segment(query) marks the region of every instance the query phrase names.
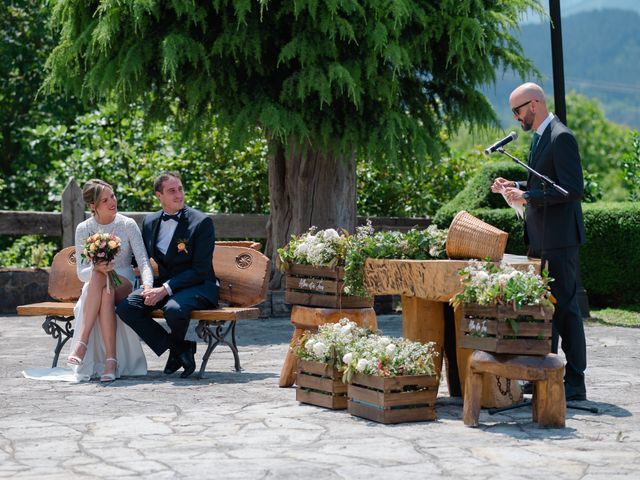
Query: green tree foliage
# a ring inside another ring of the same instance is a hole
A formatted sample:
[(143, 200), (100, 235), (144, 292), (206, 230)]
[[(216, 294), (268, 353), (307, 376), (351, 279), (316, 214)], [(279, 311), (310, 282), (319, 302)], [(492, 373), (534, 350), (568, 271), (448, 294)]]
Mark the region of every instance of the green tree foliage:
[(49, 156), (32, 156), (28, 145), (32, 139), (27, 130), (40, 123), (56, 123), (70, 121), (81, 109), (79, 103), (71, 97), (36, 95), (43, 80), (45, 60), (57, 41), (47, 25), (50, 14), (49, 2), (33, 0), (9, 0), (1, 3), (0, 8), (0, 175), (0, 209), (29, 208), (43, 208), (44, 204), (37, 202), (39, 191), (49, 168)]
[(214, 109), (223, 125), (232, 126), (232, 137), (239, 138), (258, 122), (272, 138), (283, 144), (312, 141), (315, 149), (338, 149), (348, 153), (362, 147), (370, 154), (386, 153), (386, 158), (397, 159), (398, 152), (421, 153), (438, 151), (438, 133), (442, 124), (455, 125), (464, 120), (487, 122), (496, 120), (492, 108), (478, 89), (480, 85), (494, 81), (496, 67), (511, 68), (524, 75), (533, 69), (512, 34), (520, 15), (527, 7), (540, 8), (534, 0), (493, 1), (451, 0), (438, 2), (334, 1), (174, 1), (135, 0), (130, 2), (61, 0), (56, 4), (54, 20), (61, 28), (61, 39), (48, 61), (49, 74), (47, 85), (49, 91), (62, 89), (80, 94), (86, 100), (114, 96), (125, 106), (143, 96), (149, 100), (149, 111), (164, 115), (167, 109), (166, 96), (156, 93), (168, 91), (180, 98), (180, 112), (193, 127), (207, 125)]

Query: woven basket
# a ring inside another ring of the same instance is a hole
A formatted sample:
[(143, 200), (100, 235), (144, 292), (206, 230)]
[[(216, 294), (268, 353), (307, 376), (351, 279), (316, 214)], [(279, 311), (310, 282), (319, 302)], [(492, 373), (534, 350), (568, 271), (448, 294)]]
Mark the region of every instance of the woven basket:
[(446, 244), (446, 252), (449, 258), (465, 259), (469, 258), (484, 259), (488, 257), (495, 261), (502, 259), (505, 250), (508, 237), (507, 233), (477, 218), (465, 211), (460, 211), (454, 218), (449, 228)]

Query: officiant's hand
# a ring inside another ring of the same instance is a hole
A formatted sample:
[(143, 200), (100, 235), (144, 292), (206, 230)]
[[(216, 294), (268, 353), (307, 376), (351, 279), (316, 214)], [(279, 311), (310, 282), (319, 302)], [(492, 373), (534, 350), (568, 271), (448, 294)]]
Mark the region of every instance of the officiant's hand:
[(513, 188), (515, 185), (514, 181), (508, 180), (501, 177), (497, 177), (499, 178), (496, 178), (491, 186), (491, 191), (494, 193), (501, 193), (503, 189), (509, 188)]
[(151, 306), (155, 306), (159, 302), (165, 297), (166, 297), (168, 293), (164, 286), (159, 287), (144, 289), (141, 293), (142, 298), (143, 297), (145, 305)]
[(510, 205), (527, 205), (527, 200), (523, 196), (525, 192), (517, 188), (510, 187), (505, 189), (504, 195)]

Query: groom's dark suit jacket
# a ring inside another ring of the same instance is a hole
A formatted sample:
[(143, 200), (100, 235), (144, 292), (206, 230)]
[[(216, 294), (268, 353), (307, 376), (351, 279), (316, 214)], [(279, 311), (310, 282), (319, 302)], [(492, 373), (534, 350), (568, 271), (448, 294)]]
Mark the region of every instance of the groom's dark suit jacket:
[(526, 211), (526, 220), (525, 239), (533, 255), (540, 256), (542, 247), (549, 249), (577, 246), (584, 242), (585, 236), (582, 211), (580, 202), (583, 194), (583, 176), (577, 143), (572, 132), (555, 116), (541, 136), (537, 147), (530, 160), (530, 166), (568, 191), (569, 195), (565, 197), (549, 186), (546, 193), (547, 206), (543, 229), (544, 194), (540, 179), (530, 173), (526, 183), (521, 182), (521, 187), (529, 192), (528, 207)]
[[(211, 219), (200, 211), (185, 206), (180, 217), (177, 227), (165, 255), (158, 251), (156, 246), (162, 211), (156, 212), (145, 217), (142, 228), (142, 235), (148, 253), (158, 264), (159, 276), (154, 279), (154, 286), (158, 287), (167, 282), (174, 295), (182, 290), (191, 287), (194, 295), (199, 295), (207, 299), (215, 306), (218, 302), (218, 289), (212, 263), (212, 259), (215, 242), (215, 229)], [(180, 251), (177, 246), (181, 241), (185, 241), (185, 249)]]

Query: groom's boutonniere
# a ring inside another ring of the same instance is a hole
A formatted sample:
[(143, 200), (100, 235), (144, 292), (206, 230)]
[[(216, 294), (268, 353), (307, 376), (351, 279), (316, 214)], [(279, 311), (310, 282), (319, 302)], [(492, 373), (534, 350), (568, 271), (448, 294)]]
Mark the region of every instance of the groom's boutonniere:
[(186, 247), (187, 243), (187, 240), (185, 239), (178, 239), (177, 242), (177, 249), (179, 253), (182, 252), (187, 253), (188, 255), (188, 251)]

